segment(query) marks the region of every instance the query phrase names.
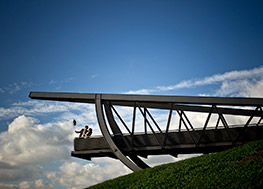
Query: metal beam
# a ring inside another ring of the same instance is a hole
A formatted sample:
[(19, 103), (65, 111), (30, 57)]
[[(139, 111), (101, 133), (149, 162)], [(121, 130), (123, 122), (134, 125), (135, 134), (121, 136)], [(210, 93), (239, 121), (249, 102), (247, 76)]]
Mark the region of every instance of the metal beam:
[[(164, 109), (171, 110), (170, 103), (176, 103), (178, 110), (207, 113), (210, 111), (210, 107), (202, 106), (207, 104), (212, 105), (217, 105), (240, 106), (263, 106), (263, 98), (249, 98), (209, 97), (198, 97), (176, 96), (138, 95), (101, 94), (101, 100), (104, 101), (106, 100), (111, 102), (111, 105), (116, 105), (123, 106), (134, 107), (134, 102), (138, 102), (141, 107), (153, 108), (158, 109)], [(29, 97), (32, 99), (72, 102), (89, 103), (95, 104), (95, 98), (96, 94), (80, 93), (61, 93), (39, 92), (30, 92)], [(254, 112), (254, 110), (246, 109), (226, 108), (222, 108), (216, 107), (223, 114), (249, 116)], [(263, 117), (263, 112), (259, 111), (254, 114), (255, 117)], [(198, 104), (199, 106), (195, 105), (194, 107), (192, 104)], [(217, 113), (214, 109), (212, 113)], [(174, 107), (173, 110), (177, 110)]]
[[(242, 106), (263, 106), (263, 98), (254, 98), (232, 97), (205, 97), (183, 96), (175, 96), (153, 95), (138, 95), (116, 94), (100, 94), (102, 102), (104, 100), (115, 102), (121, 101), (124, 102), (153, 102), (168, 103), (172, 103), (170, 102), (181, 104), (179, 103), (186, 104), (196, 104), (209, 105), (214, 104), (219, 105)], [(29, 97), (33, 99), (52, 100), (61, 101), (78, 102), (91, 103), (95, 103), (95, 98), (96, 94), (90, 93), (62, 93), (40, 92), (30, 92)]]

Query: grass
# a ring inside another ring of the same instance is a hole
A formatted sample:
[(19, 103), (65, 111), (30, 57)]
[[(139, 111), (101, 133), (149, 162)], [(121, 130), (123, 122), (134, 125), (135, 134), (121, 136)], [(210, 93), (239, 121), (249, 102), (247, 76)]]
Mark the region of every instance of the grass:
[(173, 163), (162, 165), (136, 172), (110, 180), (104, 182), (90, 187), (90, 189), (105, 188), (180, 188), (263, 188), (263, 140), (259, 141), (251, 142), (242, 146), (239, 146), (229, 150), (217, 153), (203, 155), (201, 156), (188, 159)]

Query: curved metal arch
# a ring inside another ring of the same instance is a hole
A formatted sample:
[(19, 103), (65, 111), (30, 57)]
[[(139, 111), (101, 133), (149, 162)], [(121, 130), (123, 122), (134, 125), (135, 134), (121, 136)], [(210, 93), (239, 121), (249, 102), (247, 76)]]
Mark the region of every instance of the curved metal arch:
[(101, 99), (101, 95), (97, 93), (95, 103), (96, 108), (96, 112), (99, 125), (100, 128), (105, 140), (109, 146), (116, 157), (123, 163), (132, 170), (134, 171), (138, 171), (142, 169), (142, 168), (139, 167), (125, 156), (119, 149), (114, 142), (111, 137), (105, 121), (105, 117), (104, 117), (102, 104)]
[[(104, 108), (105, 106), (106, 117), (107, 115), (108, 122), (114, 135), (118, 135), (122, 137), (122, 140), (126, 146), (126, 147), (131, 149), (131, 147), (129, 143), (123, 136), (123, 134), (115, 120), (113, 115), (111, 106), (109, 102), (106, 102)], [(148, 168), (150, 168), (150, 166), (149, 166), (136, 155), (137, 154), (130, 153), (128, 156), (137, 166), (143, 169)]]

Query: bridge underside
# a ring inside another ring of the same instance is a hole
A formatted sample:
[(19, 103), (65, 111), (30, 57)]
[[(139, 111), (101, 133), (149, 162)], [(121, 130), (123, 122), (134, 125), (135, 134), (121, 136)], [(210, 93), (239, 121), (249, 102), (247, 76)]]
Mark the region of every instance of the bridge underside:
[[(153, 155), (168, 154), (175, 156), (178, 154), (205, 153), (217, 152), (225, 150), (237, 145), (241, 145), (250, 141), (263, 139), (263, 127), (258, 125), (259, 126), (248, 126), (241, 136), (240, 134), (243, 128), (244, 127), (236, 127), (227, 129), (229, 132), (222, 128), (207, 130), (205, 132), (205, 137), (201, 140), (199, 145), (194, 142), (199, 140), (202, 130), (191, 131), (169, 132), (167, 136), (166, 144), (162, 147), (158, 142), (157, 137), (160, 141), (164, 139), (163, 135), (160, 133), (156, 133), (156, 135), (150, 134), (135, 134), (133, 140), (133, 149), (127, 147), (123, 142), (123, 136), (130, 144), (132, 141), (131, 135), (113, 136), (113, 141), (116, 143), (121, 144), (117, 147), (122, 151), (124, 155), (128, 156), (134, 153), (135, 154), (145, 158), (149, 155)], [(92, 158), (109, 156), (108, 157), (116, 158), (109, 146), (105, 141), (103, 137), (97, 137), (95, 138), (76, 138), (74, 141), (74, 151), (72, 152), (72, 156), (89, 160)], [(233, 142), (238, 136), (238, 141)]]

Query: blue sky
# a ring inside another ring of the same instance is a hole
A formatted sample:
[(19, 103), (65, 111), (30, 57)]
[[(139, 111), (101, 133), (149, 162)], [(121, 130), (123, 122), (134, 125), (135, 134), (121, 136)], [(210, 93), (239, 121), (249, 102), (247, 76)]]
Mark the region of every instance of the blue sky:
[[(29, 91), (45, 91), (99, 93), (129, 93), (171, 95), (198, 95), (262, 97), (263, 49), (263, 1), (232, 0), (198, 1), (187, 0), (118, 1), (92, 1), (61, 1), (1, 0), (0, 5), (0, 107), (0, 124), (1, 138), (0, 149), (6, 149), (3, 140), (12, 144), (17, 142), (9, 136), (12, 131), (11, 126), (18, 129), (30, 128), (30, 132), (34, 137), (41, 130), (42, 134), (50, 134), (52, 129), (68, 122), (70, 118), (78, 118), (81, 124), (88, 122), (96, 128), (96, 121), (92, 105), (86, 109), (81, 105), (72, 105), (65, 103), (56, 103), (32, 101), (28, 98)], [(73, 182), (69, 183), (54, 179), (59, 177), (70, 180), (62, 169), (68, 166), (75, 167), (83, 165), (92, 170), (97, 166), (97, 170), (103, 171), (101, 159), (93, 164), (67, 157), (66, 152), (70, 153), (71, 144), (69, 139), (61, 148), (65, 150), (58, 154), (58, 159), (47, 157), (40, 161), (36, 161), (30, 164), (25, 158), (25, 162), (31, 169), (28, 173), (39, 173), (39, 176), (22, 176), (18, 174), (12, 178), (6, 175), (4, 182), (0, 177), (0, 182), (7, 187), (45, 186), (66, 188), (71, 187), (84, 187)], [(12, 169), (22, 170), (25, 166), (16, 159), (7, 162), (7, 157), (0, 157), (0, 165), (7, 166), (1, 170), (8, 172)], [(108, 160), (109, 166), (118, 164), (120, 170), (124, 170), (123, 175), (129, 172), (118, 163)], [(68, 136), (72, 136), (70, 129), (63, 130)], [(53, 135), (62, 140), (59, 136), (59, 132), (54, 131)], [(23, 156), (23, 145), (17, 147)], [(44, 132), (41, 127), (51, 129)], [(110, 174), (117, 176), (121, 174), (116, 172)], [(96, 182), (109, 178), (105, 176)], [(87, 114), (93, 117), (87, 119)], [(102, 175), (107, 175), (104, 171)], [(98, 129), (94, 130), (99, 133)]]

